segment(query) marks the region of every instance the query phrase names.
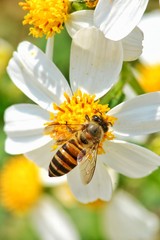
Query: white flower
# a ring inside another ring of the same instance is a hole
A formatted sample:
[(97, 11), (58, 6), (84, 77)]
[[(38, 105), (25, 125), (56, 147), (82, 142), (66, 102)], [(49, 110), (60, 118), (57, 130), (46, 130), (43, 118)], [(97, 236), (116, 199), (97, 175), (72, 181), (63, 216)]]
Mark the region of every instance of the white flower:
[(143, 46), (144, 44), (143, 52), (140, 58), (140, 60), (142, 64), (138, 66), (137, 71), (138, 69), (138, 71), (134, 73), (137, 74), (137, 77), (143, 89), (147, 92), (159, 91), (160, 89), (160, 53), (159, 55), (160, 47), (159, 43), (160, 41), (160, 34), (158, 30), (156, 29), (159, 29), (160, 21), (160, 11), (158, 10), (157, 10), (152, 12), (145, 14), (141, 21), (139, 25), (142, 30), (143, 30), (144, 34), (144, 41)]
[(112, 199), (112, 200), (107, 206), (104, 212), (104, 230), (109, 239), (110, 240), (155, 240), (158, 235), (158, 232), (160, 228), (159, 226), (160, 222), (157, 216), (146, 209), (139, 203), (129, 194), (123, 191), (117, 191)]
[(80, 238), (73, 223), (68, 215), (64, 211), (57, 203), (46, 196), (44, 196), (38, 203), (36, 207), (34, 208), (30, 214), (32, 224), (33, 224), (39, 235), (40, 239), (45, 240), (71, 240), (71, 239), (75, 240), (79, 240)]
[[(29, 214), (30, 215), (30, 219), (32, 223), (40, 238), (40, 239), (45, 240), (72, 240), (70, 239), (79, 240), (80, 238), (78, 232), (75, 225), (70, 217), (64, 210), (55, 200), (44, 194), (43, 193), (35, 205), (31, 210)], [(66, 182), (66, 176), (62, 176), (61, 178), (50, 178), (47, 173), (48, 172), (44, 169), (39, 169), (39, 171), (41, 183), (44, 187), (54, 187), (59, 186), (64, 183)]]
[(149, 0), (125, 0), (127, 1), (120, 0), (116, 0), (112, 1), (108, 0), (99, 0), (95, 10), (84, 10), (75, 12), (71, 14), (66, 22), (66, 27), (71, 37), (73, 37), (76, 31), (78, 31), (80, 28), (83, 36), (83, 31), (90, 26), (95, 26), (103, 35), (106, 41), (111, 40), (114, 42), (119, 41), (122, 46), (124, 55), (123, 58), (124, 61), (132, 61), (137, 59), (141, 55), (142, 51), (142, 46), (143, 34), (141, 30), (137, 27), (136, 27), (140, 20), (145, 10)]
[(100, 0), (95, 10), (94, 16), (94, 20), (95, 24), (99, 27), (101, 31), (103, 31), (106, 37), (108, 38), (116, 41), (121, 39), (125, 37), (133, 30), (140, 20), (147, 6), (148, 2), (148, 0), (126, 0), (125, 2), (122, 0), (116, 0), (112, 1), (108, 0)]
[(153, 11), (144, 15), (140, 23), (139, 22), (139, 27), (141, 28), (144, 33), (144, 37), (145, 39), (143, 43), (143, 52), (140, 58), (141, 62), (145, 64), (152, 65), (156, 64), (160, 64), (160, 33), (159, 29), (160, 23), (160, 10), (157, 10)]
[[(50, 116), (49, 111), (56, 115), (57, 113), (53, 108), (53, 103), (60, 104), (64, 103), (64, 92), (68, 94), (68, 98), (72, 98), (72, 90), (74, 93), (78, 89), (88, 94), (96, 94), (96, 99), (104, 95), (118, 79), (118, 74), (121, 67), (121, 51), (117, 51), (116, 45), (112, 45), (112, 41), (107, 44), (101, 37), (95, 28), (91, 28), (90, 30), (86, 29), (86, 35), (82, 38), (78, 38), (78, 31), (73, 41), (71, 51), (70, 74), (70, 80), (71, 88), (60, 71), (57, 68), (38, 48), (28, 42), (24, 42), (19, 45), (18, 50), (10, 61), (8, 68), (8, 72), (13, 82), (32, 100), (38, 104), (19, 104), (9, 107), (5, 113), (5, 130), (7, 137), (5, 147), (7, 152), (13, 154), (18, 154), (23, 153), (39, 165), (47, 168), (56, 151), (51, 150), (55, 142), (51, 136), (44, 134), (45, 123), (49, 121)], [(83, 185), (80, 178), (79, 167), (76, 167), (67, 175), (69, 184), (74, 194), (79, 201), (86, 203), (98, 199), (107, 200), (111, 199), (112, 185), (110, 177), (105, 166), (108, 165), (118, 172), (130, 177), (136, 178), (146, 176), (156, 169), (160, 163), (160, 157), (148, 150), (139, 146), (123, 141), (117, 140), (122, 136), (132, 136), (152, 133), (160, 130), (160, 92), (156, 92), (136, 97), (115, 107), (107, 112), (108, 117), (117, 119), (113, 126), (113, 132), (116, 139), (112, 140), (107, 140), (103, 142), (103, 147), (105, 154), (98, 155), (97, 164), (93, 178), (89, 184)], [(95, 33), (96, 39), (87, 42), (85, 36), (91, 33)], [(92, 112), (95, 110), (89, 105), (90, 109), (86, 111)], [(95, 50), (94, 53), (91, 51), (94, 46)], [(104, 51), (99, 51), (101, 46)], [(90, 46), (90, 50), (88, 53), (88, 46)], [(66, 121), (73, 117), (71, 115)], [(102, 108), (105, 106), (99, 104)], [(107, 67), (104, 62), (108, 63)], [(111, 53), (116, 52), (116, 54)]]
[[(130, 61), (134, 60), (138, 58), (142, 51), (142, 44), (143, 34), (136, 26), (141, 18), (145, 10), (149, 0), (116, 0), (112, 1), (110, 0), (88, 1), (90, 4), (95, 6), (97, 1), (98, 2), (95, 10), (87, 10), (77, 11), (70, 14), (71, 6), (75, 1), (66, 0), (62, 2), (53, 0), (47, 1), (48, 5), (43, 1), (36, 0), (38, 1), (28, 0), (30, 1), (20, 2), (23, 10), (27, 10), (28, 12), (24, 18), (23, 24), (27, 24), (31, 25), (30, 30), (30, 34), (36, 37), (41, 37), (45, 34), (47, 38), (49, 38), (60, 32), (65, 24), (69, 34), (73, 37), (74, 33), (81, 28), (87, 28), (91, 26), (96, 26), (103, 35), (106, 41), (110, 40), (115, 41), (121, 40), (121, 44), (123, 47), (124, 57), (122, 58), (126, 61)], [(81, 4), (86, 3), (82, 1)]]

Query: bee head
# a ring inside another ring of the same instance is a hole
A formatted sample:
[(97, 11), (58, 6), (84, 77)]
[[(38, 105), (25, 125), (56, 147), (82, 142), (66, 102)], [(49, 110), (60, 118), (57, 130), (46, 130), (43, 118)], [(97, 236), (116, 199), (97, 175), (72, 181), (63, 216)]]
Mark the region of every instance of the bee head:
[(109, 123), (102, 118), (102, 117), (97, 115), (93, 115), (92, 117), (92, 121), (93, 121), (99, 124), (102, 128), (104, 132), (107, 132), (109, 127)]
[(97, 139), (98, 138), (99, 139), (101, 135), (102, 130), (101, 130), (97, 124), (92, 123), (88, 125), (87, 130), (87, 131), (92, 137)]

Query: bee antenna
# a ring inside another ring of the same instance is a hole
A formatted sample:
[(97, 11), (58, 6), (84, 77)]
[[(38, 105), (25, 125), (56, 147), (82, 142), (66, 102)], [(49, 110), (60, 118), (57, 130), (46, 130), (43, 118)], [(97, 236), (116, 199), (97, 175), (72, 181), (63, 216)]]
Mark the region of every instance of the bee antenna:
[(100, 110), (94, 109), (96, 114), (97, 113), (99, 113), (102, 117), (102, 112), (98, 111)]
[(87, 121), (90, 121), (90, 119), (88, 115), (86, 113), (85, 117)]
[(102, 112), (98, 111), (100, 114), (102, 117)]
[(112, 127), (114, 125), (110, 122), (107, 123)]

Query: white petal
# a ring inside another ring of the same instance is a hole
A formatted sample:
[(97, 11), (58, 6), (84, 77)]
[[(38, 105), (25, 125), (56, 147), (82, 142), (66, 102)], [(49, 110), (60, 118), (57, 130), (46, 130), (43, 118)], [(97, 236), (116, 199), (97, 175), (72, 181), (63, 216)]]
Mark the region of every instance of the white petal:
[(80, 202), (85, 203), (91, 202), (95, 201), (99, 199), (106, 201), (110, 200), (112, 192), (112, 186), (111, 179), (104, 165), (101, 161), (97, 160), (97, 163), (94, 175), (90, 183), (86, 185), (83, 184), (80, 177), (80, 172), (78, 166), (75, 168), (69, 173), (67, 175), (68, 182), (71, 188), (71, 190), (75, 196)]
[(5, 125), (4, 130), (5, 131), (7, 135), (7, 139), (5, 144), (6, 152), (13, 154), (19, 154), (27, 152), (40, 147), (47, 143), (49, 140), (50, 142), (50, 137), (46, 135), (44, 135), (44, 123), (48, 122), (49, 118), (49, 113), (38, 106), (33, 104), (18, 104), (10, 107), (5, 111), (5, 115), (4, 117), (5, 121)]
[(132, 99), (120, 104), (112, 109), (108, 112), (108, 115), (112, 115), (116, 117), (117, 119), (113, 127), (116, 135), (131, 136), (133, 136), (158, 132), (160, 131), (160, 92), (154, 92), (152, 93), (144, 94), (136, 97)]
[(156, 11), (155, 11), (145, 14), (140, 23), (139, 26), (142, 30), (144, 34), (144, 38), (145, 40), (143, 44), (143, 50), (140, 60), (145, 64), (160, 64), (160, 55), (159, 51), (160, 45), (160, 31), (158, 30), (160, 25), (160, 11), (158, 10)]
[(136, 26), (139, 22), (145, 10), (148, 3), (148, 0), (114, 0), (115, 1), (107, 0), (100, 0), (95, 10), (94, 16), (95, 24), (101, 31), (105, 34), (106, 38), (117, 41), (127, 36)]
[(71, 51), (70, 75), (71, 87), (75, 91), (79, 88), (83, 91), (92, 94), (96, 94), (96, 97), (99, 98), (105, 94), (112, 86), (118, 79), (119, 74), (122, 66), (123, 57), (123, 53), (122, 46), (120, 42), (114, 42), (104, 38), (104, 36), (99, 30), (94, 27), (82, 29), (77, 32), (74, 37), (72, 42)]
[(35, 209), (34, 208), (31, 214), (31, 220), (41, 239), (46, 240), (78, 240), (80, 239), (73, 222), (72, 221), (69, 216), (59, 205), (54, 202), (49, 198), (46, 197), (41, 199)]
[(53, 157), (55, 153), (56, 152), (52, 150), (52, 148), (54, 144), (52, 140), (51, 141), (41, 147), (38, 148), (32, 151), (26, 153), (25, 156), (36, 163), (39, 166), (45, 168), (48, 172), (48, 168), (49, 164)]
[(23, 42), (19, 45), (17, 53), (16, 51), (13, 57), (10, 61), (7, 69), (9, 75), (16, 86), (22, 91), (31, 99), (38, 104), (43, 108), (48, 110), (53, 111), (52, 103), (55, 102), (58, 104), (62, 102), (64, 99), (63, 93), (66, 92), (71, 95), (70, 87), (62, 74), (59, 70), (48, 58), (41, 50), (32, 44), (28, 42)]
[(67, 177), (68, 176), (64, 175), (60, 177), (49, 177), (48, 175), (48, 171), (43, 168), (40, 168), (40, 177), (41, 181), (43, 184), (43, 186), (51, 187), (54, 186), (59, 186), (67, 182)]
[(91, 10), (83, 10), (81, 11), (77, 11), (70, 14), (65, 24), (67, 30), (70, 36), (73, 37), (76, 32), (82, 28), (87, 28), (94, 25), (93, 22), (93, 12), (95, 11)]
[[(14, 130), (20, 131), (23, 130), (27, 131), (42, 130), (44, 129), (44, 123), (48, 122), (50, 117), (49, 112), (48, 112), (45, 110), (36, 105), (32, 104), (17, 104), (9, 107), (5, 112), (4, 119), (6, 123), (5, 129), (7, 133), (11, 134), (15, 135), (14, 132)], [(19, 134), (21, 135), (21, 131)]]
[(142, 47), (143, 33), (137, 26), (128, 36), (123, 39), (122, 40), (123, 49), (124, 55), (124, 61), (132, 61), (136, 60), (140, 56), (142, 52)]
[(107, 235), (107, 239), (116, 240), (151, 240), (156, 239), (159, 229), (159, 218), (154, 214), (146, 209), (137, 201), (132, 196), (127, 193), (123, 191), (117, 191), (112, 200), (107, 206), (107, 207), (104, 211), (104, 231), (105, 231)]
[(115, 141), (110, 141), (106, 142), (103, 146), (106, 153), (105, 155), (100, 155), (100, 157), (105, 163), (118, 172), (124, 175), (129, 177), (136, 178), (143, 177), (148, 175), (153, 171), (157, 169), (157, 168), (160, 164), (160, 157), (151, 151), (147, 149), (137, 145), (122, 141), (114, 140)]
[(119, 180), (119, 175), (116, 171), (111, 168), (107, 166), (106, 167), (108, 172), (111, 178), (112, 185), (112, 189), (115, 190), (117, 187)]

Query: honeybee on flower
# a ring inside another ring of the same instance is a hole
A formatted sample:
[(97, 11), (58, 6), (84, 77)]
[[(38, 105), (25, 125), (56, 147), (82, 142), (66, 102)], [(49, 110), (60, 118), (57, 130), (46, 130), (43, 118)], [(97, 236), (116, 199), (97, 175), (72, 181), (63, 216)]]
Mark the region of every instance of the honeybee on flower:
[[(14, 105), (8, 108), (5, 113), (5, 130), (7, 137), (5, 147), (6, 151), (11, 154), (18, 154), (23, 153), (29, 158), (47, 169), (57, 150), (55, 145), (61, 137), (69, 137), (72, 133), (66, 129), (66, 121), (68, 126), (79, 123), (86, 124), (86, 114), (90, 120), (95, 115), (99, 117), (101, 116), (110, 123), (109, 130), (104, 133), (98, 144), (98, 152), (96, 164), (93, 176), (89, 183), (84, 185), (80, 177), (79, 165), (74, 167), (67, 175), (68, 182), (73, 193), (79, 201), (85, 203), (93, 201), (97, 199), (106, 200), (110, 200), (112, 193), (112, 183), (106, 167), (108, 165), (120, 173), (130, 177), (137, 178), (148, 175), (158, 167), (160, 163), (160, 157), (147, 149), (120, 139), (125, 137), (152, 133), (160, 130), (160, 110), (159, 106), (160, 98), (160, 92), (141, 95), (122, 103), (111, 109), (108, 104), (102, 105), (99, 100), (118, 80), (118, 76), (121, 68), (123, 52), (111, 42), (105, 42), (101, 37), (95, 28), (86, 29), (86, 35), (93, 33), (96, 38), (89, 38), (86, 42), (81, 36), (81, 31), (77, 32), (73, 40), (71, 48), (70, 69), (70, 85), (56, 66), (47, 57), (42, 51), (32, 44), (27, 42), (22, 42), (10, 61), (8, 68), (9, 75), (12, 80), (29, 98), (33, 100), (36, 104), (22, 104)], [(60, 124), (54, 132), (52, 128), (46, 128), (57, 123)], [(103, 45), (103, 51), (100, 50)], [(87, 46), (90, 46), (89, 51)]]
[[(81, 179), (84, 184), (88, 184), (92, 179), (96, 167), (97, 157), (99, 145), (105, 133), (109, 131), (109, 126), (111, 123), (106, 120), (101, 116), (93, 115), (91, 120), (86, 114), (87, 123), (83, 124), (76, 124), (74, 127), (80, 126), (80, 130), (73, 130), (71, 125), (66, 124), (66, 128), (70, 128), (68, 130), (74, 133), (68, 140), (65, 138), (58, 138), (57, 143), (63, 145), (56, 153), (52, 159), (49, 166), (49, 176), (54, 177), (61, 176), (71, 171), (75, 167), (79, 164)], [(47, 127), (53, 127), (53, 133), (55, 132), (54, 128), (62, 124), (56, 125), (52, 124)]]

